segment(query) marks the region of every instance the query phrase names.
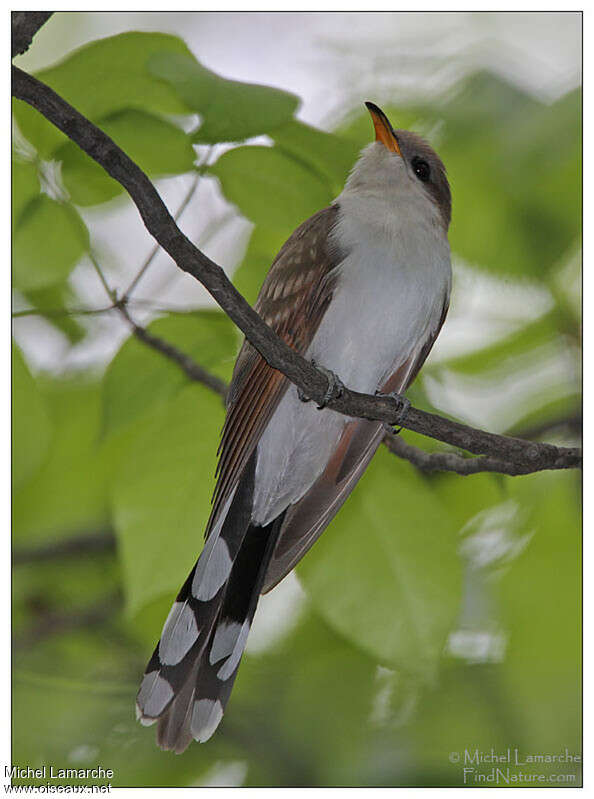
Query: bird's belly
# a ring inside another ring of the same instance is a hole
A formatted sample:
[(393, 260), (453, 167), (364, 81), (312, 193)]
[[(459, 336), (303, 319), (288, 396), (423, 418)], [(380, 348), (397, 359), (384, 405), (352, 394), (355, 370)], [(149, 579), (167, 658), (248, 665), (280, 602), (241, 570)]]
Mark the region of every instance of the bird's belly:
[[(372, 263), (350, 262), (348, 257), (342, 266), (342, 273), (332, 301), (308, 350), (307, 357), (336, 373), (348, 388), (372, 394), (398, 366), (408, 359), (425, 335), (435, 316), (439, 319), (447, 289), (445, 277), (437, 280), (431, 269), (401, 267), (387, 257)], [(259, 443), (254, 491), (253, 520), (266, 525), (289, 505), (299, 500), (323, 471), (336, 447), (348, 418), (329, 409), (320, 412), (312, 402), (304, 403), (299, 400), (296, 388), (291, 385), (280, 402)]]

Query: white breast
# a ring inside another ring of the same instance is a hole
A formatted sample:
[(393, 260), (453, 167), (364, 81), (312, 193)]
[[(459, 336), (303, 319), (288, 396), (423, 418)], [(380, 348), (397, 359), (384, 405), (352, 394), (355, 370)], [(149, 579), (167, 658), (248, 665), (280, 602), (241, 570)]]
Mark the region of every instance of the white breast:
[(339, 374), (344, 383), (357, 391), (374, 391), (396, 367), (410, 356), (418, 343), (424, 339), (427, 331), (438, 323), (450, 285), (449, 247), (444, 235), (433, 226), (420, 227), (412, 220), (419, 217), (409, 208), (408, 218), (395, 218), (393, 214), (378, 224), (383, 206), (376, 208), (368, 198), (353, 209), (349, 204), (341, 215), (335, 234), (340, 246), (349, 254), (340, 267), (339, 282), (331, 304), (312, 343), (308, 355)]
[[(373, 393), (395, 369), (421, 347), (427, 336), (438, 324), (451, 282), (449, 247), (444, 232), (430, 222), (421, 228), (411, 222), (419, 218), (418, 209), (410, 208), (407, 214), (398, 218), (381, 203), (367, 197), (349, 197), (344, 194), (340, 197), (339, 221), (334, 232), (340, 250), (349, 254), (339, 267), (338, 283), (331, 303), (310, 346), (307, 357), (335, 372), (348, 387), (358, 391)], [(301, 403), (295, 387), (291, 386), (279, 404), (259, 443), (255, 487), (253, 519), (265, 525), (290, 504), (301, 498), (326, 466), (343, 430), (347, 417), (329, 410), (318, 411), (314, 403)]]

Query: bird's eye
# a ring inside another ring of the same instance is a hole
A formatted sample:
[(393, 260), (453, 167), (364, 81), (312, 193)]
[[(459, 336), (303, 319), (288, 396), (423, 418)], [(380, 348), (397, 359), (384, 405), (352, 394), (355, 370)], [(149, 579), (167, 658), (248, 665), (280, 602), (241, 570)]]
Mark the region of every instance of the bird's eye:
[(430, 177), (430, 167), (428, 163), (423, 159), (419, 157), (414, 157), (411, 163), (413, 170), (418, 179), (423, 182), (427, 182)]

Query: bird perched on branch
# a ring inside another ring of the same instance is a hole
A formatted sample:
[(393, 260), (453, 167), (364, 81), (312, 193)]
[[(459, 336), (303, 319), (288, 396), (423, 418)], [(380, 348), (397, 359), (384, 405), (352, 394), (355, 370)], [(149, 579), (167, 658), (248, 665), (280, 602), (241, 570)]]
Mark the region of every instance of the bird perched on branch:
[[(137, 698), (137, 716), (144, 725), (158, 722), (158, 745), (182, 753), (193, 738), (204, 743), (219, 725), (232, 689), (260, 595), (275, 586), (309, 550), (350, 494), (381, 442), (384, 432), (383, 423), (353, 418), (308, 404), (284, 375), (270, 366), (247, 340), (236, 361), (219, 452), (218, 477), (203, 551), (180, 591), (163, 628), (161, 638), (149, 662)], [(298, 227), (279, 252), (263, 284), (255, 309), (288, 345), (313, 361), (329, 380), (326, 401), (341, 391), (341, 381), (358, 392), (403, 394), (427, 358), (448, 310), (451, 281), (450, 253), (447, 235), (451, 214), (451, 195), (443, 164), (429, 145), (412, 131), (394, 130), (383, 111), (367, 102), (377, 138), (363, 150), (338, 198)]]

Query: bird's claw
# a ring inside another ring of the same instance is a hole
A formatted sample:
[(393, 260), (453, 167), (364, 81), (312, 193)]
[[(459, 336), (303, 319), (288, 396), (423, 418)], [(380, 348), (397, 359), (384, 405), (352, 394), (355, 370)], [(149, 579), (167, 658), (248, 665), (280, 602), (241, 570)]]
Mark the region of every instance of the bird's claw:
[[(317, 405), (317, 409), (323, 409), (332, 399), (336, 399), (342, 395), (344, 389), (344, 385), (338, 376), (333, 372), (322, 366), (318, 365), (313, 358), (311, 361), (312, 366), (325, 376), (328, 382), (328, 388), (321, 403)], [(309, 402), (312, 398), (307, 396), (298, 387), (297, 391), (299, 399), (303, 402)]]
[(395, 430), (394, 427), (404, 421), (411, 406), (410, 400), (403, 395), (396, 392), (382, 393), (376, 390), (375, 395), (382, 397), (388, 397), (396, 400), (399, 405), (396, 420), (392, 423), (383, 422), (384, 427), (388, 432), (392, 432), (398, 434), (402, 431), (402, 426)]

